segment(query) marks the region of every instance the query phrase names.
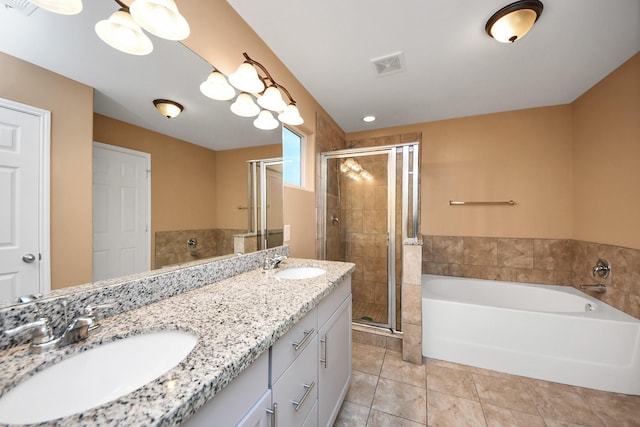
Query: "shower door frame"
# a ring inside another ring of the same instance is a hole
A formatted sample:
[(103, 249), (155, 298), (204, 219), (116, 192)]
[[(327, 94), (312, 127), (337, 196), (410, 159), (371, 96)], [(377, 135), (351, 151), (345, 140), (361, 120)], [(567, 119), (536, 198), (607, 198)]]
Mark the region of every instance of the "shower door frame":
[[(267, 187), (266, 183), (267, 179), (267, 168), (272, 165), (283, 165), (283, 158), (273, 158), (250, 160), (246, 161), (247, 165), (248, 193), (248, 231), (260, 236), (258, 250), (263, 250), (268, 248), (269, 230), (267, 226)], [(258, 182), (260, 182), (260, 187), (258, 192)]]
[[(419, 229), (419, 204), (420, 194), (419, 181), (420, 171), (419, 142), (360, 148), (352, 148), (321, 153), (320, 158), (321, 185), (320, 210), (323, 219), (319, 223), (319, 230), (321, 242), (321, 259), (327, 259), (326, 231), (327, 227), (327, 201), (328, 163), (329, 159), (343, 159), (353, 157), (387, 154), (387, 276), (388, 298), (388, 311), (387, 324), (364, 323), (373, 326), (387, 328), (397, 333), (396, 291), (396, 239), (397, 157), (399, 150), (402, 154), (401, 209), (402, 213), (402, 225), (401, 242), (417, 242)], [(411, 180), (414, 196), (411, 201), (411, 216), (409, 216), (409, 182)], [(413, 177), (409, 176), (409, 155), (412, 155)]]

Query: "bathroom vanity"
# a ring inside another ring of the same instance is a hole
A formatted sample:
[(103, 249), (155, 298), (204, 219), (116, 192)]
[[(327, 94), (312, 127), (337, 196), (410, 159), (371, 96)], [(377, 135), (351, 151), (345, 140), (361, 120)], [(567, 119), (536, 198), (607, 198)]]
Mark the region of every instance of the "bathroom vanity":
[[(3, 369), (0, 373), (0, 398), (33, 374), (75, 354), (128, 337), (158, 331), (185, 331), (198, 338), (195, 347), (178, 365), (134, 391), (102, 405), (47, 422), (53, 425), (68, 426), (81, 424), (122, 426), (153, 425), (219, 426), (236, 425), (324, 426), (333, 424), (347, 390), (351, 374), (351, 276), (354, 264), (311, 260), (288, 259), (278, 268), (270, 270), (256, 268), (198, 288), (102, 319), (102, 327), (85, 341), (42, 354), (30, 354), (26, 345), (14, 346), (0, 353)], [(325, 272), (309, 279), (280, 273), (297, 267), (320, 269)], [(180, 271), (178, 276), (184, 279), (195, 274)]]

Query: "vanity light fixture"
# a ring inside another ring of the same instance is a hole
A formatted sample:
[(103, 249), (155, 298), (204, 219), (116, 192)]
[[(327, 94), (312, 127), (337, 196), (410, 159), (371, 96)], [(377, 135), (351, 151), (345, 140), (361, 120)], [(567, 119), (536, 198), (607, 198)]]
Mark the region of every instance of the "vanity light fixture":
[(537, 0), (519, 0), (504, 7), (493, 14), (486, 24), (485, 29), (488, 34), (499, 42), (506, 43), (512, 43), (521, 38), (531, 29), (542, 13), (543, 5), (541, 1)]
[(173, 0), (134, 0), (130, 7), (119, 0), (113, 0), (120, 6), (119, 10), (111, 15), (109, 19), (99, 21), (95, 26), (95, 31), (103, 41), (116, 49), (126, 53), (137, 55), (145, 55), (151, 53), (153, 49), (153, 45), (150, 39), (142, 30), (143, 28), (156, 36), (170, 40), (181, 40), (187, 37), (190, 32), (189, 25), (179, 12)]
[(243, 91), (236, 99), (236, 100), (230, 107), (231, 111), (235, 114), (242, 117), (252, 117), (257, 116), (260, 112), (260, 107), (255, 104), (251, 95)]
[(83, 10), (83, 5), (81, 0), (29, 0), (29, 2), (41, 8), (51, 12), (66, 15), (74, 15), (79, 13)]
[(131, 14), (136, 22), (143, 28), (149, 32), (161, 38), (177, 41), (186, 39), (190, 33), (190, 28), (188, 23), (184, 17), (179, 12), (174, 0), (135, 0), (131, 3), (130, 10)]
[[(229, 83), (247, 95), (252, 94), (257, 98), (258, 105), (266, 110), (277, 112), (280, 122), (291, 125), (302, 125), (304, 121), (300, 114), (295, 102), (286, 88), (282, 85), (276, 82), (269, 72), (263, 65), (249, 57), (247, 53), (243, 53), (245, 60), (238, 68), (235, 72), (229, 75)], [(283, 100), (283, 93), (287, 96), (288, 103)], [(258, 110), (254, 115), (260, 114)], [(231, 110), (235, 112), (233, 106)], [(236, 102), (240, 99), (241, 94)], [(260, 71), (264, 75), (260, 75)], [(271, 113), (269, 117), (273, 117)]]
[(149, 38), (134, 20), (126, 7), (122, 7), (111, 15), (108, 19), (100, 21), (95, 25), (95, 30), (100, 39), (112, 47), (123, 52), (134, 55), (147, 55), (153, 51), (153, 44)]
[(200, 91), (206, 96), (212, 99), (224, 101), (232, 99), (236, 93), (234, 89), (227, 81), (224, 75), (218, 71), (214, 70), (207, 78), (207, 80), (200, 85)]
[(164, 116), (168, 118), (174, 118), (178, 116), (184, 109), (182, 105), (174, 101), (163, 99), (154, 99), (153, 103), (157, 110)]
[(258, 116), (253, 123), (256, 128), (264, 130), (271, 130), (277, 128), (279, 125), (279, 121), (275, 119), (272, 114), (270, 110), (261, 110)]

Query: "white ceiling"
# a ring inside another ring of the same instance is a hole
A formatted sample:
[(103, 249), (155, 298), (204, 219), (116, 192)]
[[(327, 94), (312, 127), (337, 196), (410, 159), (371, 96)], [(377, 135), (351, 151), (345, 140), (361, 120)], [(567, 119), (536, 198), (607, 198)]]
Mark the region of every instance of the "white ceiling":
[[(284, 0), (228, 0), (334, 119), (348, 132), (571, 102), (640, 50), (640, 0), (544, 0), (544, 12), (531, 33), (511, 46), (498, 43), (484, 33), (484, 24), (491, 14), (509, 2), (500, 0), (330, 0), (316, 1)], [(37, 9), (29, 16), (0, 6), (0, 50), (71, 78), (95, 88), (94, 109), (102, 114), (216, 150), (280, 143), (280, 131), (261, 131), (254, 128), (250, 119), (237, 117), (229, 111), (230, 102), (213, 101), (203, 96), (198, 88), (212, 67), (181, 44), (150, 36), (155, 46), (153, 54), (141, 58), (119, 52), (100, 41), (92, 27), (118, 8), (113, 0), (85, 0), (83, 13), (73, 16), (58, 15)], [(382, 77), (375, 75), (371, 59), (402, 51), (407, 70)], [(152, 104), (153, 98), (168, 98), (183, 103), (186, 112), (171, 121), (158, 114)], [(378, 119), (372, 123), (363, 123), (362, 117), (373, 113)]]
[[(485, 23), (494, 12), (512, 1), (506, 0), (335, 0), (310, 1), (290, 0), (227, 0), (345, 131), (350, 132), (526, 108), (570, 103), (640, 50), (640, 0), (543, 0), (545, 10), (531, 32), (514, 44), (500, 44), (485, 34)], [(377, 78), (370, 60), (399, 51), (404, 55), (407, 70)], [(362, 117), (371, 114), (378, 117), (374, 123), (363, 123)]]
[[(148, 56), (134, 56), (117, 51), (101, 41), (93, 29), (96, 22), (108, 17), (119, 8), (113, 0), (84, 0), (84, 10), (78, 15), (64, 16), (37, 9), (29, 17), (15, 9), (2, 7), (2, 3), (10, 3), (12, 0), (0, 0), (0, 51), (25, 60), (95, 88), (94, 109), (98, 113), (216, 150), (281, 143), (280, 130), (262, 131), (252, 126), (252, 119), (238, 117), (229, 110), (230, 102), (213, 101), (200, 93), (199, 86), (213, 69), (209, 64), (181, 44), (150, 36), (155, 50)], [(157, 98), (171, 99), (185, 105), (184, 114), (169, 120), (159, 114), (151, 102)]]

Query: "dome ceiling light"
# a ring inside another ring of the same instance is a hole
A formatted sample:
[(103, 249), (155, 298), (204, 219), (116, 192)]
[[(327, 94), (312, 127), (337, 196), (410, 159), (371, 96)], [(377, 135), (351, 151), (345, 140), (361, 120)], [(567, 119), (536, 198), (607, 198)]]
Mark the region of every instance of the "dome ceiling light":
[(164, 116), (168, 118), (174, 118), (178, 116), (184, 109), (182, 105), (174, 101), (163, 99), (154, 99), (153, 103), (157, 110)]
[(485, 28), (486, 32), (493, 38), (498, 41), (504, 43), (512, 43), (521, 38), (528, 33), (540, 16), (544, 7), (540, 0), (522, 0), (510, 4), (497, 11), (487, 22)]

